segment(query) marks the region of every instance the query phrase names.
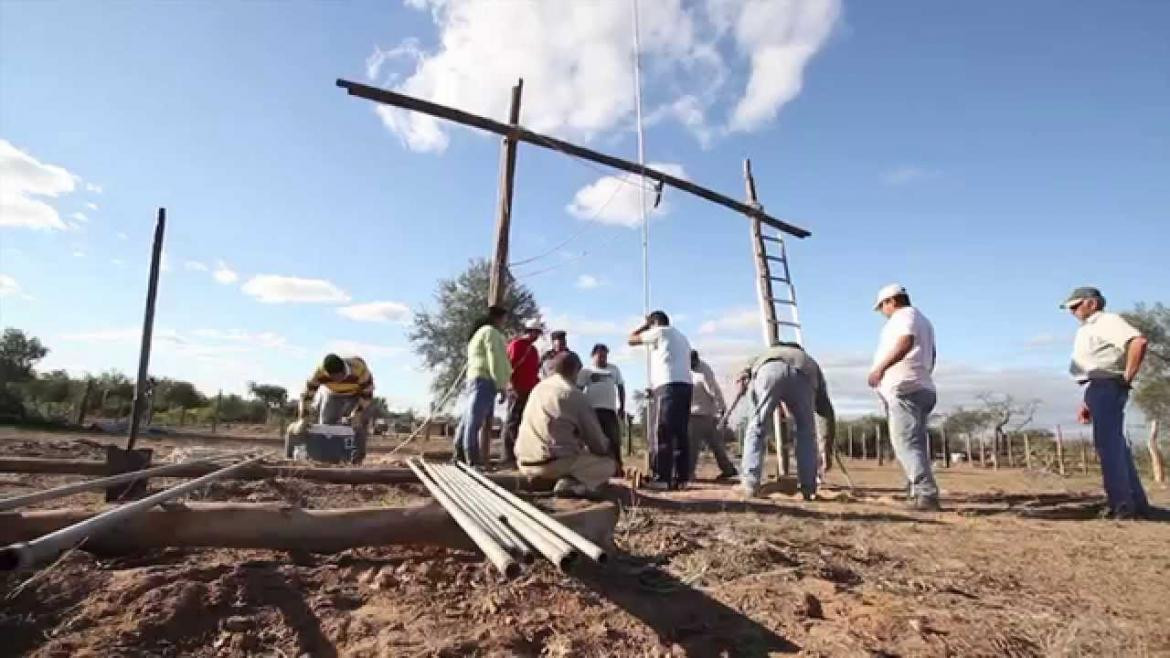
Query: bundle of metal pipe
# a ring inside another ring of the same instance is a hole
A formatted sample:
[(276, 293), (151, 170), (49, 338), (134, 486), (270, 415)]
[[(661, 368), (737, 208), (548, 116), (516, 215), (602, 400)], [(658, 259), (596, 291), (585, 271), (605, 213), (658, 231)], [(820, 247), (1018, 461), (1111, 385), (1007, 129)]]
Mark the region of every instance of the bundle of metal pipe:
[(530, 563), (533, 549), (561, 569), (566, 570), (581, 553), (601, 563), (606, 559), (602, 549), (533, 506), (513, 495), (473, 469), (460, 464), (459, 466), (429, 464), (418, 457), (407, 462), (444, 508), (493, 563), (506, 575), (513, 576), (500, 565), (509, 563), (497, 560), (500, 551)]
[(111, 529), (120, 521), (144, 512), (161, 503), (171, 500), (261, 461), (264, 457), (255, 457), (231, 465), (190, 481), (159, 492), (136, 501), (116, 507), (78, 523), (53, 532), (28, 542), (13, 544), (0, 549), (0, 571), (26, 569), (51, 560), (65, 550), (76, 546), (93, 534)]

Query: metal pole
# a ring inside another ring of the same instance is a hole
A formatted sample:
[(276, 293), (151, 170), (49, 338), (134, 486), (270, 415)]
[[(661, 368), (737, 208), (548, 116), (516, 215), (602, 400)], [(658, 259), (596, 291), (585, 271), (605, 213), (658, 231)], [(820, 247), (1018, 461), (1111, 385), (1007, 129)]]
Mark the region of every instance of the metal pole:
[(177, 472), (188, 472), (192, 464), (211, 464), (205, 458), (197, 461), (172, 464), (69, 484), (25, 495), (0, 499), (0, 511), (14, 509), (47, 500), (51, 500), (81, 492), (99, 490), (111, 486), (130, 482), (151, 477), (160, 477)]
[(599, 546), (550, 517), (545, 513), (496, 484), (477, 471), (459, 462), (456, 466), (506, 502), (528, 515), (530, 519), (552, 532), (583, 554), (601, 563), (606, 561), (606, 554)]
[(166, 216), (165, 208), (159, 208), (152, 249), (152, 255), (149, 274), (147, 297), (141, 341), (140, 356), (126, 449), (128, 451), (133, 449), (138, 435), (146, 390), (153, 330), (156, 300)]
[(533, 556), (524, 541), (503, 523), (460, 483), (453, 480), (447, 470), (439, 466), (422, 462), (423, 467), (436, 483), (466, 511), (476, 519), (504, 548), (515, 552), (526, 562), (533, 562)]
[(547, 559), (563, 571), (567, 570), (576, 557), (576, 553), (570, 545), (546, 529), (528, 519), (524, 514), (495, 495), (467, 476), (463, 471), (450, 465), (436, 467), (447, 475), (451, 481), (456, 483), (467, 495), (479, 502), (492, 517), (522, 539), (533, 547)]
[(31, 541), (12, 544), (0, 550), (0, 572), (28, 568), (52, 559), (65, 550), (75, 546), (93, 534), (113, 527), (123, 520), (145, 512), (159, 504), (181, 496), (261, 461), (264, 457), (255, 457), (221, 469), (186, 483), (173, 487), (136, 501), (114, 508), (73, 525), (53, 532)]
[(520, 567), (500, 544), (477, 522), (452, 499), (430, 476), (421, 465), (421, 459), (415, 458), (407, 461), (408, 465), (431, 494), (447, 512), (455, 522), (503, 575), (510, 578), (519, 575)]

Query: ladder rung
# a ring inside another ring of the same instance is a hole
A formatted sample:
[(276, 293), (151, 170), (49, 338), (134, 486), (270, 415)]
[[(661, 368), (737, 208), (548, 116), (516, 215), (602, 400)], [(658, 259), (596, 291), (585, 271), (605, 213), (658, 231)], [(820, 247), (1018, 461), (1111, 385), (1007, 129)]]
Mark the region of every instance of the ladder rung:
[(773, 321), (769, 320), (770, 323), (778, 325), (800, 328), (801, 326), (799, 323), (795, 322), (780, 320)]
[(769, 300), (774, 303), (786, 304), (789, 305), (796, 306), (796, 302), (792, 300), (778, 299), (773, 298), (773, 299)]
[(789, 283), (789, 280), (785, 278), (779, 277), (767, 276), (768, 280), (775, 281), (785, 283)]
[(759, 239), (769, 241), (776, 243), (783, 243), (783, 239), (767, 235), (761, 235)]
[(766, 260), (770, 260), (778, 262), (785, 263), (786, 262), (785, 258), (768, 255), (763, 256)]

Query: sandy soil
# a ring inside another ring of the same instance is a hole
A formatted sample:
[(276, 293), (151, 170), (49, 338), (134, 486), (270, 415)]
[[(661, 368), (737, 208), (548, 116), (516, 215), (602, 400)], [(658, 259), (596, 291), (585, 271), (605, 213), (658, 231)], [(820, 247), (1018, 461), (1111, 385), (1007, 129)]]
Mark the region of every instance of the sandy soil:
[[(169, 550), (116, 558), (96, 558), (78, 550), (40, 573), (0, 574), (0, 654), (47, 656), (123, 655), (446, 656), (740, 655), (797, 654), (832, 656), (1170, 655), (1170, 627), (1164, 623), (1166, 587), (1170, 582), (1170, 523), (1100, 521), (1099, 483), (1091, 476), (1058, 477), (1042, 473), (957, 467), (941, 473), (946, 511), (936, 514), (906, 512), (897, 498), (900, 476), (892, 464), (848, 463), (857, 489), (844, 488), (841, 473), (831, 474), (825, 500), (809, 503), (779, 493), (762, 500), (741, 501), (725, 486), (703, 483), (685, 492), (648, 496), (615, 489), (625, 509), (616, 533), (617, 558), (606, 568), (586, 567), (567, 575), (540, 564), (515, 581), (501, 582), (476, 553), (390, 547), (314, 556), (267, 551)], [(312, 507), (411, 504), (424, 498), (420, 487), (333, 486), (278, 480), (218, 484), (204, 495), (213, 500), (275, 500)], [(24, 432), (0, 427), (0, 454), (98, 459), (100, 436)], [(0, 497), (69, 481), (70, 477), (0, 474)], [(55, 505), (99, 505), (100, 494), (80, 494)], [(157, 442), (160, 459), (183, 442)], [(1161, 505), (1170, 503), (1166, 489), (1154, 489), (1151, 496)]]

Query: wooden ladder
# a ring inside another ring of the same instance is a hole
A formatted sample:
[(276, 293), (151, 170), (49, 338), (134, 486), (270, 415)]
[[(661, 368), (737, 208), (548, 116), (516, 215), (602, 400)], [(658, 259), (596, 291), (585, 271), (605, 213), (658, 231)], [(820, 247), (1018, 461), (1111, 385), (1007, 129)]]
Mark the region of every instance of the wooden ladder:
[[(762, 223), (757, 217), (751, 216), (751, 236), (756, 272), (757, 294), (760, 310), (764, 343), (766, 347), (774, 346), (783, 340), (803, 345), (803, 334), (798, 311), (796, 291), (788, 261), (785, 242), (781, 233), (775, 230), (765, 231)], [(782, 409), (776, 408), (773, 431), (777, 456), (778, 477), (786, 477), (792, 473), (788, 447), (791, 443), (787, 424), (784, 420)], [(762, 212), (763, 208), (758, 199), (750, 159), (745, 159), (744, 164), (745, 185), (748, 204)]]

